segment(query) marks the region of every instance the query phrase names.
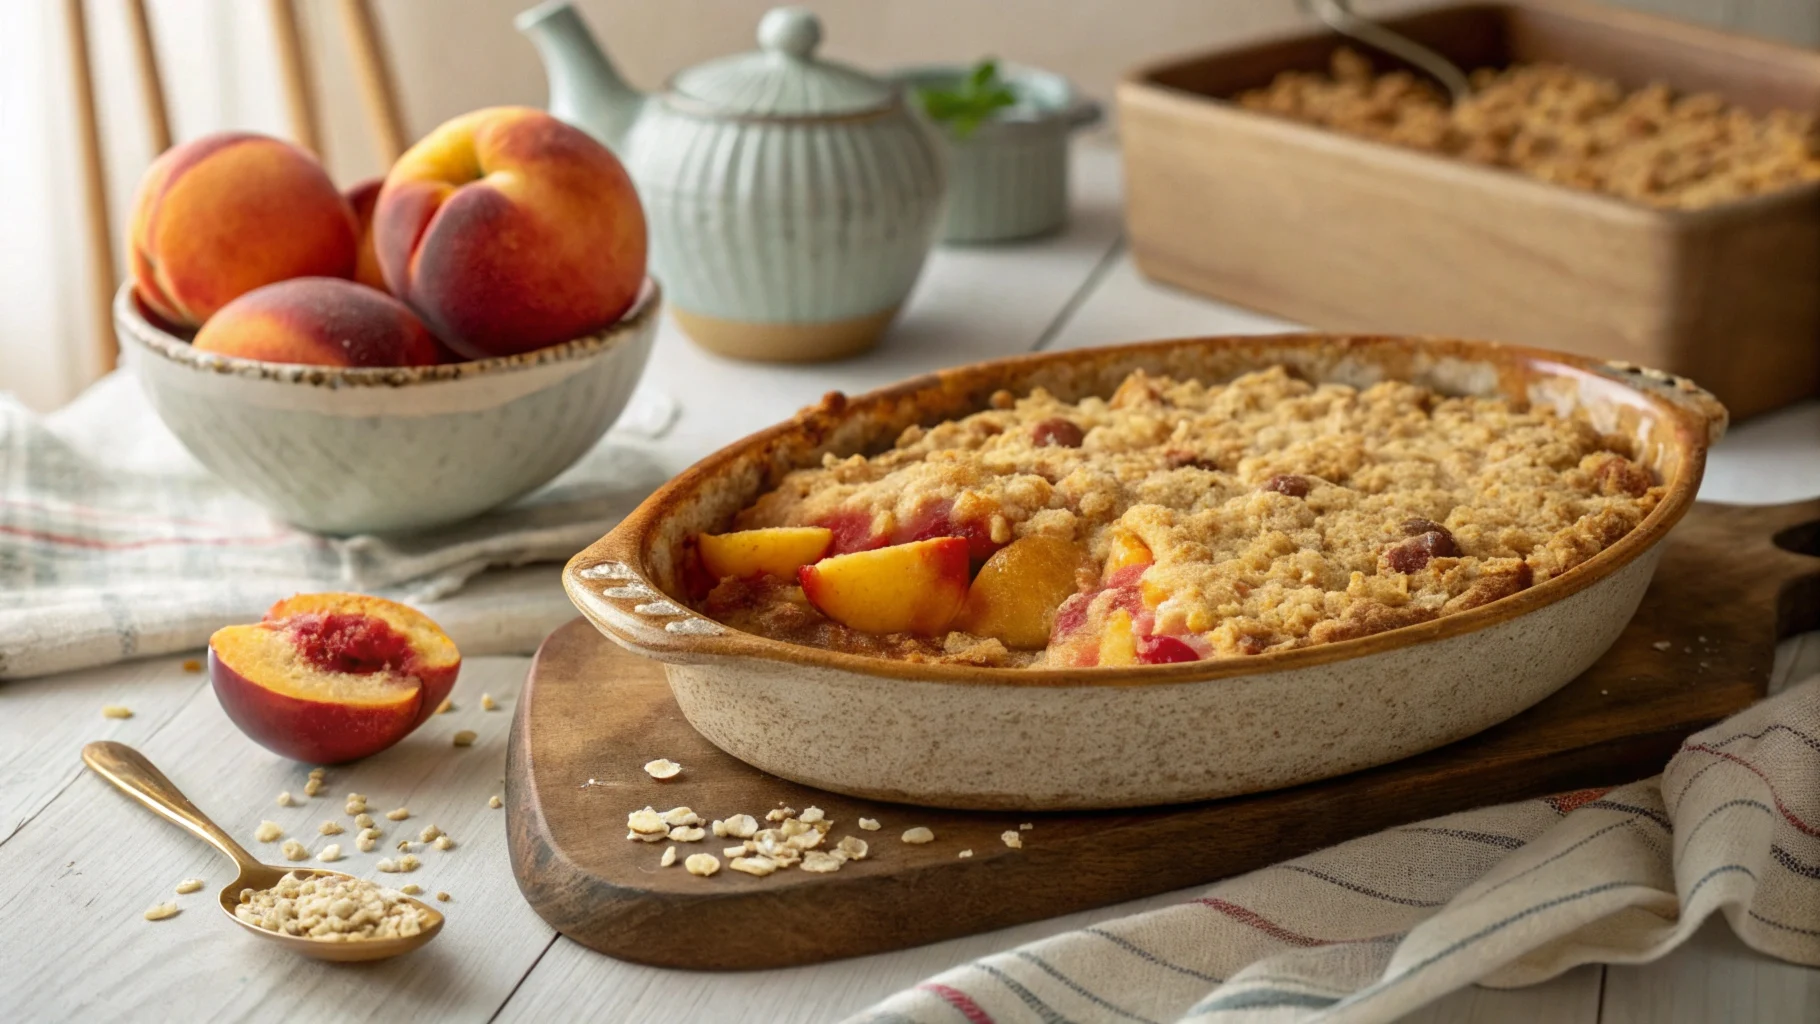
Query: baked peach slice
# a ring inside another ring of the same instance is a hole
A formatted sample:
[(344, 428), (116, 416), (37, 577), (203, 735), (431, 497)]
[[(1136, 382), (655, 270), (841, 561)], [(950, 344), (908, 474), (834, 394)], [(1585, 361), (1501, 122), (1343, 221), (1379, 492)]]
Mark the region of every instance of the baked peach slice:
[(1010, 649), (1037, 650), (1047, 646), (1058, 608), (1077, 591), (1077, 573), (1087, 559), (1084, 550), (1072, 541), (1038, 535), (1021, 538), (1000, 549), (987, 560), (970, 587), (965, 605), (954, 628), (979, 636), (996, 637)]
[(879, 634), (905, 632), (936, 636), (946, 631), (965, 603), (969, 585), (969, 544), (965, 538), (944, 537), (835, 556), (798, 569), (798, 578), (808, 602), (833, 621), (863, 632)]
[(698, 537), (698, 546), (703, 566), (716, 581), (729, 577), (745, 578), (757, 575), (769, 574), (787, 579), (796, 576), (798, 568), (818, 561), (828, 552), (833, 540), (833, 531), (824, 527), (773, 527), (740, 531), (717, 535), (703, 534)]
[(384, 599), (347, 593), (299, 595), (274, 604), (260, 623), (223, 627), (210, 638), (208, 667), (213, 688), (227, 716), (248, 736), (273, 752), (300, 761), (323, 764), (349, 761), (385, 750), (423, 723), (451, 691), (462, 663), (455, 645), (432, 620), (410, 607)]

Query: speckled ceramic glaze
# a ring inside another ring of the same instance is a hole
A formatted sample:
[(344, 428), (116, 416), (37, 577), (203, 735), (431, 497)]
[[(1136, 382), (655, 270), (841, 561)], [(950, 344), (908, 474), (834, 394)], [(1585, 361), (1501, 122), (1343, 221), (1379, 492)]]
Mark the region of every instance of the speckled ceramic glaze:
[[(1628, 365), (1487, 343), (1409, 338), (1286, 335), (1186, 340), (1023, 357), (949, 371), (846, 401), (838, 396), (711, 456), (671, 482), (605, 538), (571, 560), (563, 579), (573, 601), (600, 630), (629, 649), (664, 662), (680, 708), (710, 741), (762, 770), (817, 787), (860, 796), (964, 808), (1028, 809), (1103, 808), (1206, 799), (1299, 784), (1410, 756), (1490, 727), (1547, 697), (1598, 658), (1626, 626), (1654, 572), (1659, 542), (1694, 502), (1709, 444), (1725, 429), (1725, 411), (1688, 380)], [(1383, 379), (1409, 380), (1451, 394), (1504, 395), (1584, 418), (1602, 431), (1635, 438), (1638, 458), (1668, 485), (1668, 494), (1637, 529), (1587, 562), (1521, 593), (1472, 610), (1359, 639), (1243, 658), (1132, 668), (1019, 670), (893, 662), (746, 635), (695, 613), (677, 601), (678, 561), (688, 537), (717, 529), (792, 468), (818, 464), (822, 456), (882, 451), (908, 424), (930, 424), (983, 409), (994, 390), (1044, 387), (1065, 400), (1108, 393), (1133, 369), (1213, 381), (1280, 362), (1310, 380), (1367, 385)]]
[[(1047, 72), (1010, 64), (1000, 66), (1000, 75), (1019, 102), (964, 136), (938, 125), (933, 132), (947, 151), (949, 194), (940, 239), (952, 243), (981, 243), (1026, 239), (1060, 229), (1067, 222), (1069, 139), (1074, 131), (1097, 122), (1102, 114), (1099, 105), (1080, 96), (1066, 78)], [(891, 76), (908, 89), (949, 86), (972, 69), (963, 65), (934, 65), (905, 69)]]
[(278, 517), (305, 529), (332, 534), (404, 531), (458, 521), (513, 499), (548, 481), (588, 452), (622, 412), (644, 368), (655, 334), (661, 298), (656, 283), (648, 279), (637, 303), (622, 321), (594, 335), (516, 356), (428, 367), (351, 369), (271, 363), (205, 354), (147, 321), (127, 285), (115, 298), (115, 323), (123, 354), (164, 423), (205, 466)]
[(694, 340), (715, 351), (740, 358), (787, 361), (835, 358), (866, 349), (883, 333), (913, 286), (933, 241), (944, 193), (945, 171), (937, 144), (891, 84), (815, 56), (822, 26), (807, 9), (787, 7), (769, 11), (758, 28), (759, 51), (717, 59), (677, 74), (664, 93), (643, 97), (623, 82), (566, 0), (555, 0), (522, 13), (516, 24), (537, 44), (549, 72), (552, 112), (585, 128), (620, 154), (636, 182), (649, 221), (653, 272), (665, 282), (672, 313)]

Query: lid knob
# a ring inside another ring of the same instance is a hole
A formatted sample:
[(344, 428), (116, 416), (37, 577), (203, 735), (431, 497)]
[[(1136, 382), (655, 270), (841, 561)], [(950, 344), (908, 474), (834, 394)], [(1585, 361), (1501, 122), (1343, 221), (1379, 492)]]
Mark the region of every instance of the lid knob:
[(821, 25), (816, 15), (805, 7), (787, 6), (772, 9), (765, 14), (759, 24), (757, 36), (760, 47), (768, 52), (780, 53), (799, 60), (808, 60), (822, 37)]

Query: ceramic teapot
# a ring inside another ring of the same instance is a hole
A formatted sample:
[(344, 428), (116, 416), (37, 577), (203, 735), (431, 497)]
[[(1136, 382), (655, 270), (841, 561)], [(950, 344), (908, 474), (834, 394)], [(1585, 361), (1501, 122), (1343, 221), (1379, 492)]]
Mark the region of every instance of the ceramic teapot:
[(568, 0), (554, 0), (519, 14), (515, 24), (539, 49), (549, 78), (552, 114), (593, 134), (622, 157), (636, 184), (650, 225), (652, 273), (662, 281), (670, 310), (687, 333), (706, 348), (739, 358), (797, 361), (840, 357), (872, 346), (910, 291), (935, 237), (945, 193), (945, 168), (938, 144), (906, 105), (898, 87), (846, 66), (816, 59), (821, 23), (802, 7), (773, 8), (759, 23), (757, 51), (720, 58), (677, 73), (662, 93), (642, 95), (622, 80)]

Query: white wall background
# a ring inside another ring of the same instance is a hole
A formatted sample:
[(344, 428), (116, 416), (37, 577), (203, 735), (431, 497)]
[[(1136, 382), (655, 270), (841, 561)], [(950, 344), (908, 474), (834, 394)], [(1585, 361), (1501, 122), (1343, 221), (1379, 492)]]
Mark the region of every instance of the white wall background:
[[(88, 291), (80, 169), (61, 0), (0, 0), (0, 318), (0, 388), (43, 410), (66, 401), (96, 374), (96, 331)], [(1061, 71), (1103, 98), (1120, 73), (1135, 64), (1229, 39), (1283, 30), (1302, 22), (1295, 0), (806, 0), (824, 16), (827, 53), (868, 67), (994, 55)], [(408, 127), (415, 135), (466, 109), (501, 103), (542, 103), (545, 82), (533, 51), (510, 27), (512, 15), (532, 0), (373, 0), (400, 86)], [(288, 134), (267, 5), (253, 0), (148, 0), (178, 140), (228, 128)], [(751, 46), (757, 18), (774, 0), (578, 0), (585, 14), (628, 78), (648, 88), (686, 64)], [(115, 238), (120, 239), (137, 177), (151, 158), (121, 0), (87, 0)], [(327, 162), (345, 185), (381, 170), (368, 139), (334, 0), (301, 0), (306, 40), (322, 112)], [(1812, 45), (1820, 44), (1820, 0), (1625, 0), (1629, 5)], [(1367, 0), (1360, 10), (1384, 10), (1401, 0)]]

